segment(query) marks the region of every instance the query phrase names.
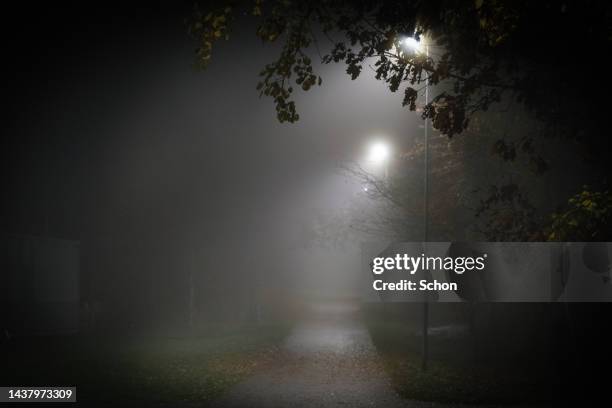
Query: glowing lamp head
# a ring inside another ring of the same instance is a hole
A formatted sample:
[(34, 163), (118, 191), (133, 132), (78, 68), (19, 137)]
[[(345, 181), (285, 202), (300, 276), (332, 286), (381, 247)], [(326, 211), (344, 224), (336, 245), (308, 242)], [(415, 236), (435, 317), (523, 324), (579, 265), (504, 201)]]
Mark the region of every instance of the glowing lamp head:
[(390, 155), (390, 151), (389, 146), (381, 142), (378, 142), (373, 144), (370, 148), (369, 157), (369, 161), (376, 163), (383, 163), (388, 159)]
[(405, 38), (401, 40), (401, 44), (404, 50), (410, 52), (417, 53), (421, 52), (422, 48), (422, 43), (413, 37), (405, 37)]

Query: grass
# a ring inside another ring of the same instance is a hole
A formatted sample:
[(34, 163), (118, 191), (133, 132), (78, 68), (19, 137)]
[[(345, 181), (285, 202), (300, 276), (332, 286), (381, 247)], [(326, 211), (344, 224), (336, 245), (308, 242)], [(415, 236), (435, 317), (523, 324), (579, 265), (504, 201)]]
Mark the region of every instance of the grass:
[(288, 326), (265, 326), (261, 327), (243, 327), (220, 331), (204, 336), (170, 338), (137, 336), (129, 337), (97, 337), (89, 336), (20, 338), (0, 347), (0, 359), (2, 366), (0, 373), (0, 383), (6, 385), (29, 386), (77, 385), (77, 399), (82, 402), (104, 402), (165, 403), (190, 402), (205, 403), (215, 398), (271, 360), (277, 351), (277, 347), (288, 332)]
[(429, 345), (430, 362), (426, 371), (421, 370), (422, 358), (421, 349), (422, 337), (406, 325), (396, 321), (377, 320), (370, 318), (366, 322), (374, 343), (382, 359), (386, 372), (390, 377), (396, 391), (405, 398), (446, 403), (505, 404), (533, 404), (550, 402), (552, 370), (545, 360), (518, 354), (506, 348), (503, 344), (489, 345), (493, 349), (493, 353), (475, 357), (483, 350), (475, 350), (473, 340), (470, 336), (452, 338), (441, 336), (430, 336)]

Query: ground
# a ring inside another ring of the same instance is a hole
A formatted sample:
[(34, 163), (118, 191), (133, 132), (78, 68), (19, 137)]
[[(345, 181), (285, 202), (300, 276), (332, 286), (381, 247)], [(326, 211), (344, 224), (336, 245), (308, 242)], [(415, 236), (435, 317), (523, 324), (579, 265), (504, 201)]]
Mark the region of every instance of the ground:
[(269, 363), (277, 351), (278, 346), (288, 333), (288, 325), (263, 325), (258, 327), (246, 326), (222, 328), (208, 328), (200, 334), (171, 337), (147, 334), (114, 336), (108, 332), (84, 336), (16, 337), (7, 344), (0, 345), (0, 359), (2, 366), (0, 373), (0, 383), (4, 386), (17, 386), (76, 385), (79, 406), (199, 406), (206, 405), (215, 398)]
[[(430, 328), (430, 363), (426, 373), (421, 370), (421, 334), (408, 324), (399, 323), (379, 310), (373, 316), (363, 312), (357, 304), (345, 303), (317, 303), (292, 331), (278, 351), (273, 363), (231, 389), (212, 404), (217, 408), (262, 407), (266, 408), (287, 407), (455, 407), (476, 404), (480, 406), (519, 406), (545, 404), (550, 392), (541, 376), (545, 372), (536, 367), (536, 361), (509, 355), (514, 361), (487, 358), (474, 361), (472, 351), (474, 345), (467, 327), (461, 324), (439, 325)], [(499, 354), (513, 351), (499, 341)], [(421, 310), (420, 303), (407, 306), (415, 310)]]
[[(242, 326), (179, 337), (144, 336), (140, 335), (118, 337), (106, 336), (38, 337), (16, 339), (0, 347), (0, 359), (3, 363), (0, 379), (2, 385), (77, 385), (77, 398), (82, 406), (133, 405), (160, 407), (270, 408), (279, 407), (455, 407), (464, 404), (483, 404), (494, 407), (498, 404), (523, 405), (528, 402), (547, 402), (540, 397), (547, 392), (532, 359), (509, 357), (524, 364), (512, 364), (505, 360), (496, 365), (487, 357), (477, 364), (471, 358), (472, 343), (465, 327), (460, 325), (432, 326), (430, 330), (431, 361), (427, 372), (421, 372), (420, 333), (405, 322), (418, 321), (418, 317), (406, 315), (411, 310), (419, 311), (419, 304), (398, 310), (399, 322), (379, 310), (374, 315), (365, 313), (356, 302), (316, 302), (292, 325), (272, 325)], [(514, 330), (512, 342), (517, 350), (524, 350), (518, 342), (518, 330)], [(491, 343), (500, 355), (502, 342)]]
[(264, 372), (260, 372), (238, 385), (215, 403), (216, 407), (341, 407), (404, 406), (404, 402), (394, 391), (373, 345), (368, 331), (358, 318), (358, 308), (349, 304), (326, 304), (313, 309), (312, 313), (296, 326), (280, 350), (275, 366)]

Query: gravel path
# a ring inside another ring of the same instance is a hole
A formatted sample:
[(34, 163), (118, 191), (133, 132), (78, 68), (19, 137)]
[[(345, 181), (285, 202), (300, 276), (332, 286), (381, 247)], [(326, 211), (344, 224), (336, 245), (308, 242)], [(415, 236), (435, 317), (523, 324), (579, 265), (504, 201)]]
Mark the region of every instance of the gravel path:
[(357, 319), (357, 307), (344, 304), (328, 304), (315, 307), (311, 316), (296, 326), (286, 341), (274, 364), (268, 369), (253, 376), (235, 387), (213, 406), (220, 407), (242, 408), (309, 407), (429, 407), (442, 405), (401, 399), (393, 390), (389, 380), (381, 366), (368, 331)]

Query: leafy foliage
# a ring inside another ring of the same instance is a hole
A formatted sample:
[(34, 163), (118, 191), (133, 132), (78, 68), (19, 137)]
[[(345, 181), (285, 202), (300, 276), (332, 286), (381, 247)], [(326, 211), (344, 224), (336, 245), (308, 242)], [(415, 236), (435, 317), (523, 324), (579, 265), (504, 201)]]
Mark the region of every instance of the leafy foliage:
[(482, 231), (487, 239), (491, 241), (537, 241), (542, 238), (540, 232), (535, 209), (516, 183), (509, 183), (501, 186), (491, 186), (488, 197), (482, 200), (476, 211), (476, 216), (479, 217), (486, 213), (488, 216), (485, 223), (485, 227)]
[(499, 139), (492, 145), (492, 153), (505, 161), (514, 161), (519, 153), (527, 154), (528, 159), (528, 163), (531, 170), (536, 174), (541, 174), (548, 170), (548, 165), (546, 161), (533, 147), (533, 139), (527, 136), (523, 137), (516, 143), (507, 141), (503, 139)]
[(233, 8), (228, 5), (224, 7), (212, 10), (206, 13), (202, 12), (197, 5), (194, 11), (194, 21), (189, 27), (190, 33), (198, 38), (199, 44), (196, 53), (198, 63), (201, 68), (205, 68), (209, 63), (212, 56), (213, 44), (220, 39), (229, 39), (230, 24), (233, 19)]
[[(582, 87), (572, 82), (576, 72), (582, 72), (584, 64), (567, 53), (572, 47), (604, 50), (609, 46), (605, 18), (610, 15), (608, 8), (596, 2), (579, 2), (484, 0), (464, 2), (432, 1), (361, 1), (321, 0), (305, 2), (286, 0), (253, 0), (247, 5), (235, 6), (228, 2), (207, 13), (196, 11), (190, 30), (199, 38), (198, 59), (204, 67), (210, 60), (213, 43), (228, 36), (232, 14), (249, 14), (259, 21), (257, 35), (265, 42), (283, 42), (279, 58), (263, 69), (258, 87), (262, 95), (273, 97), (280, 122), (296, 122), (299, 118), (292, 96), (294, 84), (307, 91), (323, 79), (313, 71), (311, 59), (314, 47), (318, 53), (323, 64), (344, 62), (347, 74), (354, 80), (360, 75), (365, 64), (374, 66), (376, 79), (385, 81), (392, 93), (404, 86), (404, 105), (416, 111), (416, 99), (426, 83), (433, 86), (439, 85), (438, 92), (422, 111), (422, 115), (431, 119), (434, 127), (450, 137), (462, 132), (468, 125), (471, 117), (475, 112), (487, 110), (506, 94), (530, 107), (535, 114), (551, 122), (560, 121), (567, 125), (568, 112), (578, 116), (592, 113), (585, 109), (578, 109), (572, 98), (582, 92)], [(433, 53), (409, 51), (400, 44), (405, 36), (424, 39)], [(328, 40), (332, 49), (323, 56), (318, 43), (321, 38)], [(569, 25), (579, 34), (572, 36), (566, 32)], [(575, 124), (563, 131), (575, 133)], [(604, 67), (593, 66), (595, 74)], [(546, 46), (533, 47), (535, 41)]]
[[(605, 2), (590, 0), (577, 1), (479, 0), (460, 2), (441, 0), (376, 1), (316, 0), (307, 2), (291, 0), (254, 0), (237, 6), (230, 1), (222, 1), (205, 13), (197, 11), (189, 27), (200, 43), (196, 56), (203, 68), (210, 62), (214, 42), (228, 37), (233, 16), (248, 14), (258, 21), (257, 36), (265, 43), (281, 43), (278, 58), (264, 67), (257, 85), (260, 95), (273, 98), (279, 122), (296, 122), (300, 119), (294, 99), (294, 89), (308, 91), (323, 81), (312, 61), (317, 56), (321, 64), (341, 63), (345, 65), (347, 74), (354, 80), (362, 74), (364, 66), (372, 66), (376, 79), (386, 82), (390, 92), (403, 92), (403, 105), (429, 119), (436, 130), (449, 137), (465, 133), (479, 113), (486, 112), (503, 101), (517, 102), (543, 125), (537, 136), (553, 136), (578, 142), (587, 147), (584, 158), (594, 166), (593, 176), (608, 178), (610, 141), (605, 135), (610, 126), (607, 116), (599, 113), (602, 106), (607, 106), (611, 89), (608, 81), (600, 81), (608, 75), (607, 65), (596, 61), (595, 56), (609, 54), (612, 37), (609, 24), (612, 8)], [(512, 181), (490, 189), (477, 210), (479, 217), (488, 219), (484, 234), (493, 240), (521, 240), (542, 239), (544, 223), (517, 184)], [(526, 135), (516, 142), (502, 138), (493, 145), (492, 152), (506, 162), (515, 161), (520, 153), (528, 157), (528, 166), (538, 175), (548, 170), (548, 164), (534, 147), (532, 135)], [(595, 227), (579, 225), (590, 233), (578, 232), (575, 227), (555, 220), (551, 230), (565, 237), (593, 235)], [(422, 53), (403, 47), (402, 40), (409, 36), (420, 40), (428, 46)], [(604, 222), (603, 215), (595, 211), (573, 208), (572, 217), (582, 214)], [(431, 99), (423, 106), (418, 102), (427, 85), (432, 93)], [(584, 86), (596, 80), (599, 86)]]
[(566, 207), (563, 211), (553, 214), (548, 236), (548, 240), (555, 241), (609, 241), (612, 237), (612, 194), (609, 190), (601, 191), (593, 190), (587, 186), (584, 186), (582, 191), (570, 198)]

